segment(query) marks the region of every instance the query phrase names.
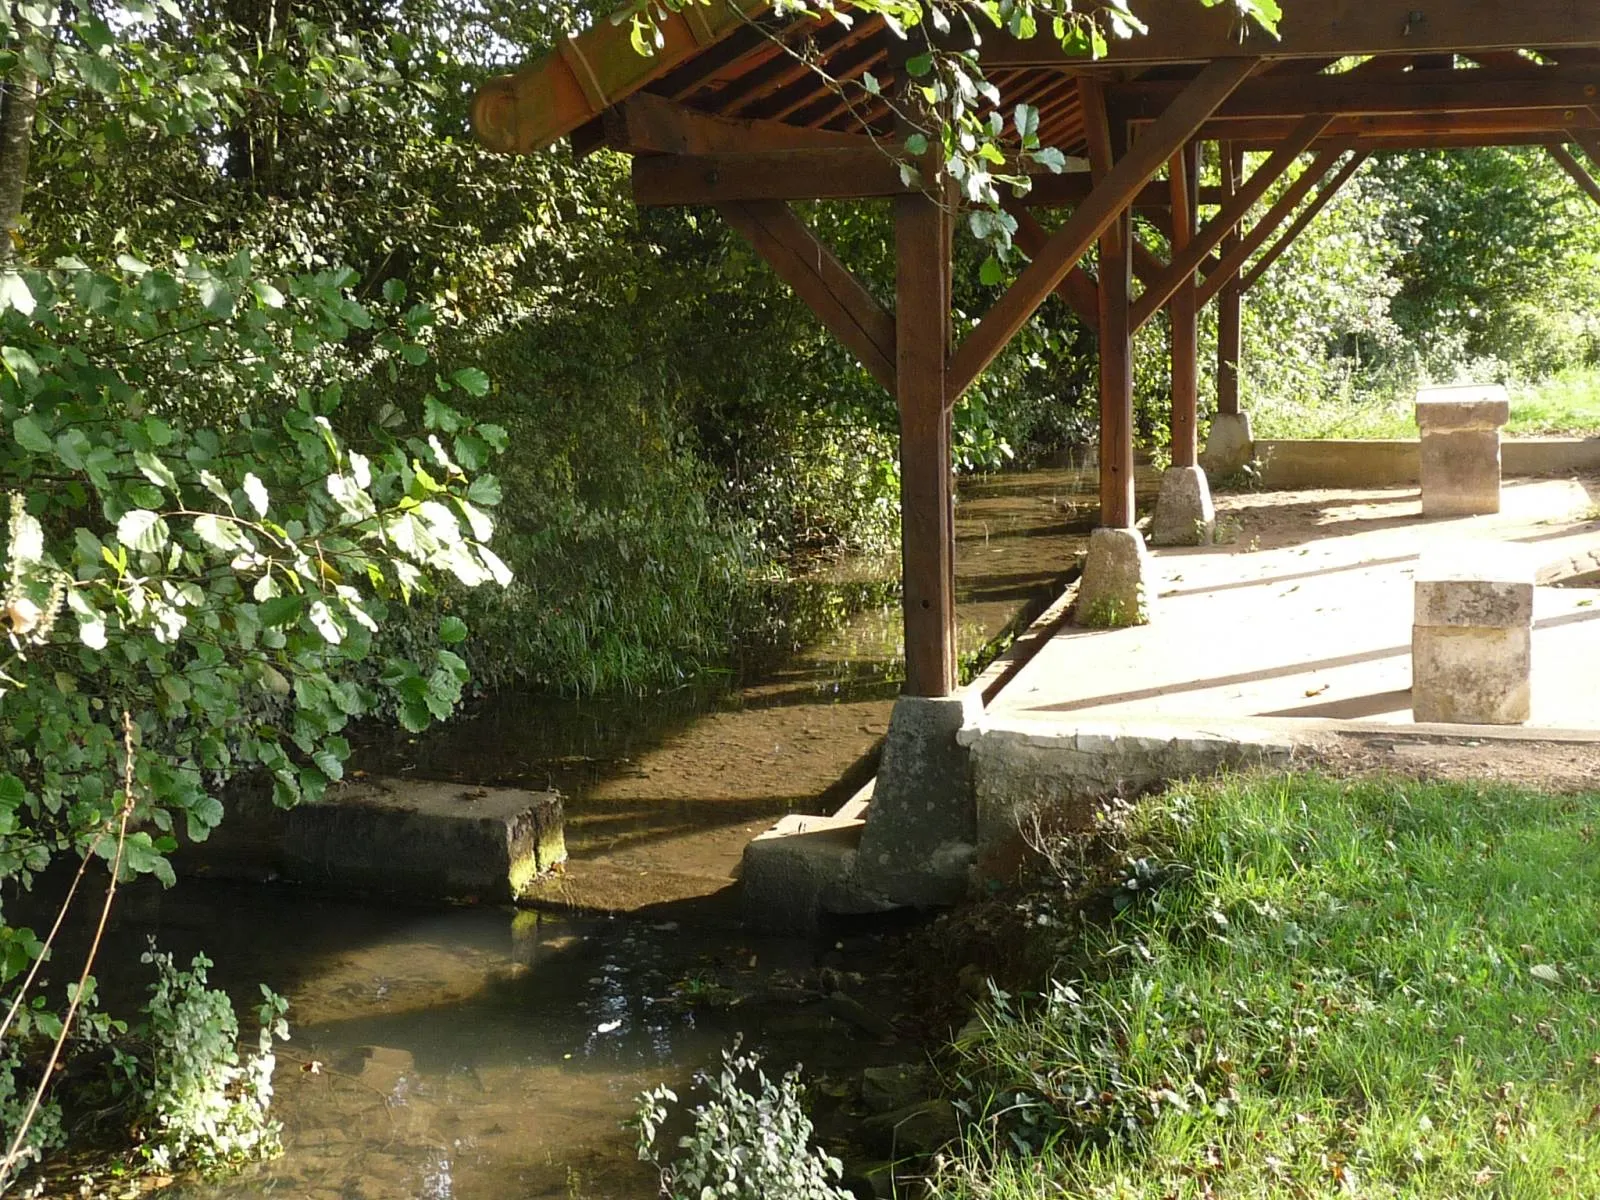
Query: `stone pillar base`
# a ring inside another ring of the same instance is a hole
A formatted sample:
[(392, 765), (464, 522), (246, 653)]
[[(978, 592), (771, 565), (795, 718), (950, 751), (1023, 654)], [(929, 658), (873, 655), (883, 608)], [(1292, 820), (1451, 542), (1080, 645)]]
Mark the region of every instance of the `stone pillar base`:
[(1078, 625), (1099, 628), (1117, 628), (1148, 623), (1151, 619), (1154, 595), (1152, 562), (1138, 530), (1101, 527), (1092, 531), (1077, 598), (1074, 620)]
[(1215, 530), (1215, 513), (1207, 477), (1199, 466), (1175, 467), (1164, 472), (1151, 527), (1152, 543), (1158, 546), (1190, 546), (1211, 544)]
[(901, 696), (895, 704), (856, 860), (856, 887), (901, 905), (920, 907), (957, 902), (965, 897), (975, 852), (976, 820), (968, 750), (957, 743), (957, 732), (983, 715), (982, 697), (974, 692), (939, 698)]
[(1420, 436), (1420, 475), (1423, 516), (1444, 517), (1499, 513), (1500, 509), (1501, 462), (1500, 429), (1509, 418), (1509, 402), (1503, 386), (1431, 388), (1420, 390), (1415, 404)]
[(1468, 563), (1423, 562), (1416, 574), (1412, 663), (1414, 720), (1424, 722), (1507, 725), (1524, 723), (1531, 717), (1531, 640), (1534, 586), (1532, 565), (1506, 559), (1485, 563), (1479, 555)]
[(1212, 421), (1204, 450), (1200, 456), (1201, 465), (1211, 478), (1222, 478), (1240, 471), (1254, 459), (1254, 445), (1249, 414), (1241, 412), (1236, 414), (1217, 414)]

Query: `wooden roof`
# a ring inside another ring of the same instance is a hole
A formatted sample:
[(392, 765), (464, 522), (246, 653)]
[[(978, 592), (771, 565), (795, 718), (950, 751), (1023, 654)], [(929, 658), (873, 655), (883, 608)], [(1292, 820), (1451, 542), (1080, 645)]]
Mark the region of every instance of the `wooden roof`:
[[(1225, 57), (1260, 57), (1264, 66), (1201, 133), (1264, 146), (1279, 142), (1299, 115), (1327, 111), (1338, 118), (1323, 136), (1375, 147), (1548, 140), (1563, 130), (1600, 128), (1594, 109), (1600, 78), (1600, 5), (1590, 0), (1491, 0), (1405, 1), (1287, 0), (1278, 40), (1241, 23), (1232, 4), (1203, 9), (1198, 0), (1143, 0), (1134, 6), (1151, 26), (1149, 35), (1115, 40), (1100, 61), (1068, 58), (1046, 35), (1022, 43), (999, 33), (986, 33), (980, 55), (1005, 111), (1022, 102), (1040, 110), (1042, 141), (1075, 156), (1088, 152), (1077, 79), (1093, 75), (1108, 84), (1107, 105), (1135, 122), (1155, 116), (1204, 62)], [(516, 73), (487, 82), (475, 100), (473, 118), (478, 138), (491, 149), (527, 154), (571, 134), (580, 152), (609, 141), (624, 149), (709, 153), (735, 146), (633, 145), (616, 129), (625, 100), (643, 95), (635, 110), (657, 100), (725, 121), (754, 122), (774, 146), (845, 145), (892, 133), (890, 108), (858, 84), (869, 71), (887, 92), (906, 43), (871, 15), (849, 23), (828, 17), (779, 17), (761, 0), (713, 0), (686, 6), (660, 24), (663, 46), (649, 57), (636, 53), (626, 19), (601, 21)]]

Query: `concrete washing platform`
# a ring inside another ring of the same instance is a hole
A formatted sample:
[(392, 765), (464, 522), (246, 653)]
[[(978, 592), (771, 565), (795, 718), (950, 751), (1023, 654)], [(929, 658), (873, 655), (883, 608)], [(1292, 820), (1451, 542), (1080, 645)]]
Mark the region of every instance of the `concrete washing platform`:
[[(1030, 632), (1031, 655), (954, 736), (967, 758), (951, 769), (971, 781), (966, 810), (945, 819), (973, 821), (977, 874), (1005, 874), (1036, 822), (1058, 827), (1084, 824), (1107, 797), (1136, 795), (1168, 781), (1251, 765), (1279, 766), (1324, 753), (1330, 741), (1359, 734), (1392, 745), (1443, 741), (1461, 746), (1565, 744), (1600, 751), (1600, 480), (1508, 481), (1497, 515), (1424, 520), (1416, 489), (1232, 495), (1217, 504), (1230, 544), (1155, 551), (1147, 563), (1160, 614), (1151, 624), (1110, 631), (1065, 623), (1061, 603)], [(1526, 728), (1418, 723), (1412, 710), (1411, 671), (1415, 576), (1423, 555), (1445, 546), (1468, 561), (1513, 552), (1532, 564), (1531, 708)], [(804, 929), (828, 912), (860, 912), (892, 903), (854, 849), (875, 818), (871, 806), (842, 825), (775, 830), (748, 848), (744, 873), (752, 921)], [(808, 838), (827, 852), (803, 849)]]
[(262, 794), (251, 791), (230, 799), (228, 818), (207, 842), (188, 845), (183, 852), (197, 872), (215, 878), (280, 879), (334, 892), (385, 895), (412, 901), (467, 900), (509, 903), (566, 860), (561, 797), (556, 793), (390, 778), (369, 778), (332, 788), (322, 800), (283, 811)]

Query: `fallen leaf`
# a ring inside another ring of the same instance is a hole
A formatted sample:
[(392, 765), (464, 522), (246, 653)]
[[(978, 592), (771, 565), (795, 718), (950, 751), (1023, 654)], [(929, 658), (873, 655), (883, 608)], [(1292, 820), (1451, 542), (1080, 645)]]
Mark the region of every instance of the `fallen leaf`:
[(1303, 693), (1307, 697), (1314, 697), (1322, 694), (1329, 690), (1330, 685), (1324, 684), (1320, 686), (1308, 689)]
[(1535, 978), (1548, 983), (1557, 984), (1561, 982), (1561, 977), (1556, 967), (1549, 964), (1538, 964), (1530, 969), (1530, 974)]

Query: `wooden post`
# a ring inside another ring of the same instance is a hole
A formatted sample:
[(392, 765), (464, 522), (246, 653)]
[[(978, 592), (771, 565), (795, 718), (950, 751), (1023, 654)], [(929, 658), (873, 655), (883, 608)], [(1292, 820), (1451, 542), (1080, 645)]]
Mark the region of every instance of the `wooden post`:
[[(1217, 382), (1219, 414), (1234, 415), (1240, 413), (1240, 363), (1242, 352), (1241, 306), (1242, 291), (1238, 279), (1234, 277), (1218, 294), (1218, 361)], [(1231, 143), (1223, 142), (1219, 144), (1224, 204), (1233, 195), (1243, 170), (1243, 152)], [(1224, 257), (1239, 244), (1239, 235), (1235, 227), (1223, 241), (1221, 248)]]
[(903, 600), (907, 695), (939, 697), (953, 693), (957, 679), (954, 600), (954, 534), (951, 477), (951, 415), (945, 404), (950, 316), (952, 222), (947, 208), (920, 192), (894, 199), (896, 246), (896, 392), (900, 421)]
[[(1102, 233), (1099, 242), (1099, 380), (1100, 386), (1099, 439), (1101, 527), (1132, 528), (1134, 520), (1131, 290), (1133, 275), (1132, 207), (1125, 205)], [(1126, 149), (1126, 126), (1111, 123), (1107, 115), (1100, 83), (1080, 80), (1080, 100), (1083, 106), (1091, 168), (1103, 180)]]
[[(1198, 346), (1196, 289), (1192, 275), (1175, 293), (1170, 303), (1171, 347), (1171, 459), (1173, 467), (1197, 466)], [(1198, 143), (1191, 141), (1170, 162), (1172, 224), (1171, 242), (1175, 259), (1188, 244), (1195, 231), (1198, 202)]]

